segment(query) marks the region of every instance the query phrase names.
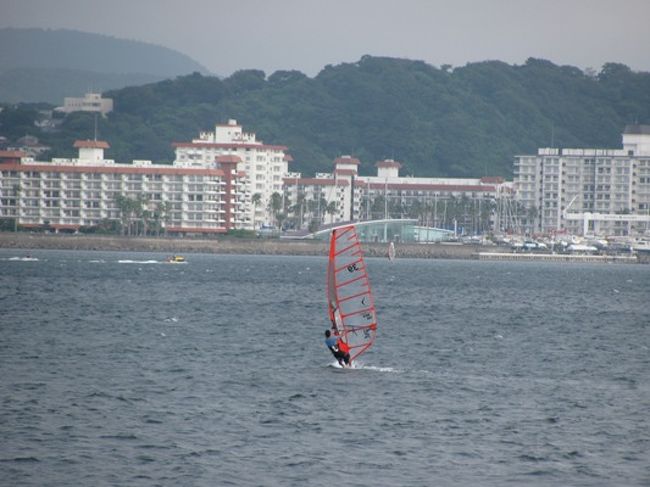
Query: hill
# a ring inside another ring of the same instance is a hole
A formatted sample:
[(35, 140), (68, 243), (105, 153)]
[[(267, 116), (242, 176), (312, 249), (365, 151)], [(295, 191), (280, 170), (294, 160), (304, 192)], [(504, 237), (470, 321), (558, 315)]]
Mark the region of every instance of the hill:
[(208, 73), (207, 69), (184, 54), (161, 46), (95, 34), (66, 30), (18, 29), (0, 29), (0, 101), (13, 103), (17, 102), (44, 101), (61, 104), (64, 96), (79, 96), (91, 89), (102, 91), (151, 82), (194, 72)]
[[(143, 158), (170, 162), (173, 158), (172, 141), (189, 141), (202, 130), (211, 130), (215, 124), (233, 117), (265, 142), (287, 145), (295, 160), (291, 169), (310, 173), (327, 170), (336, 156), (349, 153), (361, 159), (361, 174), (375, 173), (374, 162), (388, 157), (404, 162), (403, 174), (422, 176), (511, 176), (513, 154), (534, 153), (538, 147), (620, 147), (620, 133), (627, 123), (650, 123), (650, 74), (634, 72), (622, 64), (606, 64), (598, 74), (587, 74), (572, 66), (559, 66), (544, 60), (530, 59), (524, 64), (515, 66), (496, 61), (473, 63), (452, 70), (448, 65), (438, 68), (419, 61), (365, 56), (357, 62), (325, 67), (314, 79), (296, 71), (278, 71), (267, 77), (263, 71), (251, 70), (237, 72), (225, 79), (194, 74), (137, 87), (129, 87), (108, 93), (115, 101), (116, 110), (99, 123), (100, 135), (113, 145), (108, 155), (120, 161)], [(73, 139), (93, 136), (92, 116), (77, 113), (65, 120), (59, 133), (40, 135), (54, 147), (57, 156), (72, 155)], [(0, 135), (10, 127), (0, 115)]]

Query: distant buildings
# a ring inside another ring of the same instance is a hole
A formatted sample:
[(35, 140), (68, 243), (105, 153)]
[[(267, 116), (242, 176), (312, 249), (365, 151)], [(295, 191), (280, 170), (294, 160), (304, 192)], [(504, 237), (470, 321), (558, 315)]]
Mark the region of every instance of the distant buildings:
[(119, 164), (104, 158), (104, 150), (110, 147), (105, 141), (79, 140), (73, 145), (79, 150), (77, 159), (54, 159), (50, 162), (36, 161), (20, 151), (0, 151), (0, 219), (17, 219), (16, 223), (22, 227), (73, 231), (112, 222), (122, 222), (123, 227), (142, 226), (144, 231), (156, 229), (172, 233), (223, 233), (242, 224), (243, 208), (242, 173), (235, 170), (239, 160), (231, 156), (218, 156), (210, 163), (197, 168), (180, 162), (172, 166), (153, 164), (149, 161), (135, 161), (131, 164)]
[(346, 155), (335, 159), (333, 173), (319, 173), (313, 178), (302, 178), (300, 173), (290, 173), (284, 180), (284, 198), (291, 214), (293, 226), (301, 228), (312, 222), (329, 224), (342, 221), (401, 218), (416, 218), (422, 225), (451, 228), (473, 234), (502, 229), (507, 224), (506, 209), (512, 197), (512, 185), (501, 178), (420, 178), (399, 176), (400, 163), (390, 159), (377, 162), (377, 176), (358, 176), (359, 159)]
[(527, 209), (526, 225), (531, 232), (549, 233), (562, 232), (579, 235), (591, 234), (602, 235), (640, 235), (650, 233), (650, 125), (631, 125), (626, 127), (622, 136), (624, 149), (574, 149), (540, 148), (537, 155), (515, 155), (514, 179), (517, 201)]
[(101, 94), (97, 93), (87, 93), (84, 97), (80, 98), (76, 97), (64, 97), (64, 105), (56, 108), (55, 111), (66, 113), (71, 113), (80, 111), (89, 112), (98, 112), (104, 116), (113, 110), (113, 100), (109, 98), (102, 98)]
[(36, 158), (40, 156), (51, 149), (51, 147), (41, 143), (37, 137), (30, 135), (26, 135), (16, 140), (15, 143), (8, 147), (7, 150), (11, 150), (23, 152), (26, 157), (31, 157)]
[(103, 157), (109, 143), (95, 140), (77, 141), (78, 158), (44, 161), (23, 150), (0, 150), (0, 219), (12, 219), (20, 227), (75, 231), (112, 222), (128, 226), (137, 219), (146, 227), (181, 234), (223, 233), (233, 229), (256, 229), (266, 225), (280, 225), (284, 228), (303, 231), (338, 222), (410, 218), (423, 227), (444, 228), (471, 235), (490, 232), (595, 234), (601, 236), (648, 235), (650, 231), (650, 125), (627, 126), (623, 134), (623, 149), (573, 149), (541, 148), (536, 155), (516, 155), (513, 183), (498, 177), (468, 178), (421, 178), (400, 176), (401, 163), (388, 159), (376, 163), (377, 173), (373, 176), (359, 175), (360, 160), (347, 154), (333, 160), (333, 171), (309, 177), (287, 170), (291, 159), (284, 145), (266, 145), (231, 119), (225, 124), (216, 125), (214, 132), (202, 132), (196, 140), (174, 143), (176, 158), (171, 166), (139, 160), (124, 165)]
[(280, 145), (269, 145), (257, 140), (255, 133), (245, 133), (237, 121), (231, 119), (225, 124), (217, 124), (214, 132), (201, 132), (198, 139), (194, 139), (190, 142), (177, 142), (173, 144), (176, 155), (174, 164), (182, 164), (191, 167), (205, 167), (213, 163), (217, 157), (227, 155), (237, 161), (237, 170), (244, 174), (241, 182), (243, 198), (242, 220), (238, 228), (252, 229), (264, 224), (272, 224), (274, 220), (271, 204), (272, 193), (281, 194), (283, 190), (282, 179), (287, 175), (289, 162), (293, 159), (286, 153), (287, 147)]

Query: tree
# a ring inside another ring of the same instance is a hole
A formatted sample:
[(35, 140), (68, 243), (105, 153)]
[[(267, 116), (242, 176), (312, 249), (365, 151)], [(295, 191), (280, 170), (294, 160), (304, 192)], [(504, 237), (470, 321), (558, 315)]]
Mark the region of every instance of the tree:
[(333, 222), (334, 216), (334, 214), (336, 214), (338, 210), (337, 202), (335, 201), (330, 201), (332, 202), (328, 203), (325, 209), (326, 214), (330, 215), (330, 222)]
[(270, 211), (274, 218), (279, 229), (281, 225), (280, 213), (283, 208), (282, 196), (278, 192), (274, 192), (271, 196), (268, 206), (268, 210)]
[(539, 214), (539, 211), (537, 207), (533, 205), (527, 209), (526, 215), (527, 217), (529, 227), (529, 231), (531, 234), (535, 232), (536, 224), (536, 220)]
[(154, 231), (158, 236), (164, 231), (166, 231), (166, 227), (169, 222), (169, 213), (171, 206), (169, 202), (164, 201), (158, 203), (152, 213), (152, 217), (154, 226)]
[(120, 212), (120, 218), (122, 231), (122, 235), (130, 236), (138, 234), (138, 226), (139, 222), (143, 222), (143, 225), (146, 231), (146, 226), (143, 221), (144, 217), (144, 199), (140, 197), (134, 199), (123, 195), (118, 195), (115, 200), (116, 203)]
[[(123, 162), (141, 158), (159, 162), (174, 160), (170, 142), (194, 139), (199, 132), (234, 116), (268, 143), (288, 145), (296, 162), (292, 164), (292, 170), (308, 173), (325, 171), (338, 151), (358, 154), (363, 165), (397, 152), (405, 163), (404, 170), (417, 176), (474, 177), (485, 175), (512, 176), (512, 154), (529, 154), (553, 142), (556, 147), (619, 147), (621, 130), (628, 123), (650, 124), (650, 72), (635, 72), (621, 64), (607, 63), (596, 78), (571, 66), (558, 66), (546, 60), (530, 59), (522, 66), (493, 61), (473, 63), (451, 69), (444, 65), (439, 69), (418, 61), (365, 56), (357, 62), (327, 67), (311, 79), (297, 72), (278, 71), (266, 79), (263, 71), (243, 70), (223, 79), (195, 74), (105, 93), (115, 100), (115, 110), (105, 119), (99, 119), (101, 137), (111, 143), (111, 158)], [(0, 133), (13, 140), (30, 132), (51, 147), (55, 157), (75, 156), (70, 144), (74, 139), (92, 137), (92, 114), (77, 113), (68, 115), (54, 132), (33, 125), (39, 115), (30, 105), (4, 106), (0, 114)]]
[(134, 201), (133, 207), (133, 212), (136, 218), (136, 235), (140, 235), (140, 225), (142, 228), (142, 233), (145, 237), (147, 235), (149, 222), (150, 214), (149, 210), (147, 209), (148, 199), (145, 195), (138, 195)]
[(13, 185), (14, 194), (15, 202), (15, 207), (14, 228), (14, 232), (18, 232), (18, 224), (20, 217), (20, 199), (21, 187), (20, 183)]
[(254, 193), (252, 197), (252, 202), (254, 209), (253, 220), (252, 225), (254, 230), (256, 227), (256, 213), (257, 207), (261, 204), (262, 196), (260, 193)]

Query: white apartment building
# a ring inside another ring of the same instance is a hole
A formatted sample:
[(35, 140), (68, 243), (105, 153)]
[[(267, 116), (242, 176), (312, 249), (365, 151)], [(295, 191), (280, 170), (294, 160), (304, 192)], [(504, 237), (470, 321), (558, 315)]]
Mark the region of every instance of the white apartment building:
[(650, 125), (628, 125), (622, 135), (624, 149), (574, 149), (540, 148), (537, 155), (515, 155), (514, 175), (517, 201), (528, 209), (529, 224), (535, 231), (543, 233), (564, 232), (577, 235), (619, 236), (624, 235), (634, 236), (646, 234), (650, 231)]
[(45, 228), (55, 230), (76, 231), (83, 227), (93, 227), (108, 221), (123, 221), (124, 215), (119, 203), (121, 198), (144, 201), (142, 209), (158, 217), (157, 224), (169, 233), (186, 234), (224, 233), (242, 224), (244, 203), (242, 179), (244, 175), (235, 169), (241, 161), (235, 156), (219, 156), (212, 163), (199, 167), (178, 163), (170, 166), (153, 164), (149, 161), (137, 160), (130, 164), (120, 164), (104, 157), (104, 150), (109, 148), (108, 142), (92, 140), (79, 140), (73, 145), (79, 150), (77, 159), (54, 159), (50, 162), (37, 161), (18, 151), (0, 151), (0, 219), (17, 219), (16, 224), (25, 228)]
[[(468, 233), (482, 233), (500, 226), (497, 202), (512, 198), (512, 184), (497, 177), (475, 178), (420, 178), (399, 176), (400, 163), (391, 159), (377, 162), (377, 176), (358, 176), (359, 159), (346, 155), (335, 159), (333, 173), (318, 173), (315, 178), (302, 178), (300, 173), (292, 173), (284, 179), (285, 198), (293, 208), (293, 213), (300, 212), (297, 226), (302, 228), (315, 219), (320, 223), (327, 224), (344, 221), (417, 217), (422, 224), (430, 226), (461, 226)], [(488, 221), (491, 228), (485, 227)]]
[[(282, 194), (283, 188), (282, 180), (288, 173), (288, 163), (292, 160), (290, 155), (286, 154), (287, 147), (279, 145), (269, 145), (255, 139), (257, 134), (243, 132), (241, 125), (231, 119), (225, 124), (217, 124), (214, 132), (201, 132), (198, 139), (194, 139), (190, 142), (179, 142), (172, 144), (175, 148), (175, 163), (189, 165), (193, 167), (203, 167), (212, 163), (217, 156), (225, 155), (238, 156), (241, 161), (236, 170), (243, 172), (244, 213), (239, 228), (253, 229), (262, 224), (271, 224), (274, 218), (269, 208), (272, 193)], [(259, 201), (253, 196), (259, 194)]]
[(56, 111), (65, 113), (69, 113), (81, 111), (88, 112), (98, 112), (104, 116), (113, 110), (113, 100), (109, 98), (102, 98), (101, 94), (97, 93), (88, 93), (83, 97), (65, 97), (63, 106), (55, 108)]

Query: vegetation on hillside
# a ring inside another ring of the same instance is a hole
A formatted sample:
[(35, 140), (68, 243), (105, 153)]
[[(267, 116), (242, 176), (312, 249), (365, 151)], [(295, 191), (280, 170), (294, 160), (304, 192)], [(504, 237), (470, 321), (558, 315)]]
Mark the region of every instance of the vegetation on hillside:
[[(99, 136), (112, 145), (107, 155), (123, 163), (138, 158), (170, 163), (174, 156), (171, 142), (192, 140), (203, 130), (213, 130), (214, 125), (233, 117), (267, 143), (287, 145), (295, 161), (290, 169), (308, 173), (330, 170), (333, 158), (348, 153), (362, 160), (361, 174), (375, 174), (374, 162), (389, 157), (404, 163), (403, 175), (464, 177), (490, 175), (511, 176), (513, 154), (534, 153), (538, 147), (621, 147), (620, 133), (627, 123), (650, 123), (650, 73), (634, 72), (622, 64), (606, 64), (599, 73), (586, 73), (572, 66), (558, 66), (546, 60), (530, 59), (519, 67), (496, 61), (473, 63), (452, 70), (448, 65), (438, 68), (419, 61), (365, 56), (355, 63), (327, 66), (314, 79), (296, 71), (278, 71), (268, 76), (257, 70), (240, 71), (225, 79), (194, 74), (143, 86), (125, 88), (104, 94), (114, 99), (115, 111), (99, 122)], [(93, 136), (94, 116), (80, 113), (68, 116), (57, 133), (40, 133), (34, 126), (30, 130), (51, 146), (56, 156), (74, 155), (73, 140)], [(5, 116), (18, 117), (11, 110), (0, 113), (0, 135), (15, 132)]]

